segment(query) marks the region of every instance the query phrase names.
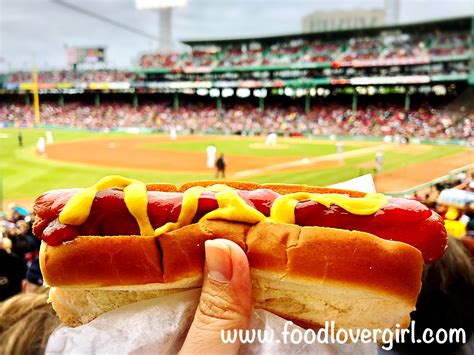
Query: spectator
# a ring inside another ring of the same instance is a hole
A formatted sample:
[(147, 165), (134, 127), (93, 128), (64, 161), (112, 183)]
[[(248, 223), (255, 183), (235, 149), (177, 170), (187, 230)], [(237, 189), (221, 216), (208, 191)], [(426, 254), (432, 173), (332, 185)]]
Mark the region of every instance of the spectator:
[(4, 238), (0, 236), (0, 302), (22, 291), (22, 282), (26, 275), (26, 263), (19, 257), (13, 254), (8, 253), (3, 247), (3, 242)]
[[(443, 329), (447, 331), (451, 328), (461, 329), (465, 331), (467, 343), (472, 338), (474, 329), (474, 309), (471, 304), (474, 297), (474, 270), (473, 257), (460, 240), (450, 238), (448, 249), (442, 258), (426, 267), (423, 276), (422, 289), (417, 301), (416, 310), (412, 314), (412, 320), (416, 322), (415, 339), (421, 339), (423, 331), (428, 328), (432, 329), (435, 334), (438, 329)], [(472, 354), (473, 350), (469, 344), (455, 343), (448, 343), (443, 344), (435, 343), (430, 344), (411, 342), (409, 338), (405, 344), (398, 344), (394, 350), (399, 354), (428, 353), (459, 354)]]
[(26, 279), (23, 285), (23, 290), (28, 293), (29, 292), (34, 292), (38, 291), (42, 288), (43, 284), (43, 277), (40, 269), (39, 262), (39, 258), (40, 257), (36, 256), (28, 267), (26, 274)]
[(36, 293), (21, 293), (1, 303), (0, 304), (0, 354), (44, 354), (49, 336), (60, 323), (53, 310), (50, 304), (47, 303), (48, 294), (43, 291)]

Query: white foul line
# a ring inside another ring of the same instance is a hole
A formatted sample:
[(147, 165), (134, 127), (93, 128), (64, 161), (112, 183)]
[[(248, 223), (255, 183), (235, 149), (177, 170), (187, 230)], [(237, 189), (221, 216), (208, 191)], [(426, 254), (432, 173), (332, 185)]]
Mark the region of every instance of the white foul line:
[(293, 161), (282, 163), (277, 164), (255, 169), (240, 171), (235, 173), (233, 177), (237, 178), (241, 178), (255, 175), (259, 175), (268, 172), (272, 172), (285, 169), (303, 166), (320, 162), (328, 161), (337, 160), (341, 158), (350, 158), (359, 156), (379, 150), (387, 150), (392, 146), (385, 144), (373, 147), (358, 149), (342, 153), (343, 154), (337, 153), (326, 155), (310, 158), (305, 158)]

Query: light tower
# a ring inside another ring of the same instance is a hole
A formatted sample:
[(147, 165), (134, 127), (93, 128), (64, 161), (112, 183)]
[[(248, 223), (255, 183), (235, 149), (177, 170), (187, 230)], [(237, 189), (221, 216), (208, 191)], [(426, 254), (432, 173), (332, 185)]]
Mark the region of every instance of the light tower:
[(385, 0), (385, 20), (386, 24), (390, 25), (394, 25), (399, 23), (400, 21), (400, 0)]
[(137, 9), (142, 10), (153, 10), (158, 11), (159, 15), (159, 51), (163, 53), (168, 53), (173, 49), (172, 34), (172, 13), (174, 8), (186, 6), (188, 0), (135, 0)]

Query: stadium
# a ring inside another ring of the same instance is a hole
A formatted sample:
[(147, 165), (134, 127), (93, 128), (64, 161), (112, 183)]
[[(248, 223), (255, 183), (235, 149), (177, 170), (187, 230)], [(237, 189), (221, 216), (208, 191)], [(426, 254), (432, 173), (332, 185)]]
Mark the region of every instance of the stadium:
[[(208, 39), (181, 40), (179, 50), (136, 52), (137, 61), (126, 69), (107, 66), (105, 48), (67, 48), (68, 69), (36, 69), (0, 71), (0, 210), (2, 214), (2, 239), (10, 239), (27, 261), (37, 255), (37, 246), (27, 248), (19, 242), (17, 220), (31, 221), (34, 199), (47, 190), (92, 186), (106, 175), (119, 175), (149, 183), (170, 183), (179, 185), (196, 180), (211, 180), (327, 186), (362, 177), (365, 182), (373, 180), (375, 190), (390, 196), (414, 199), (437, 211), (446, 221), (447, 232), (473, 249), (474, 216), (474, 16), (291, 33), (279, 35), (230, 38), (209, 35)], [(215, 161), (222, 154), (225, 158), (225, 175), (217, 179)], [(470, 283), (465, 294), (474, 294)], [(159, 16), (171, 16), (171, 10)]]

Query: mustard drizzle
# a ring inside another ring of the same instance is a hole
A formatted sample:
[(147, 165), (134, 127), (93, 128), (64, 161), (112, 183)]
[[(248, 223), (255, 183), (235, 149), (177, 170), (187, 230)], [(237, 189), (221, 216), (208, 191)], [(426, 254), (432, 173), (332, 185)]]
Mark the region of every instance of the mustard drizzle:
[(184, 192), (181, 209), (177, 222), (169, 222), (164, 225), (153, 230), (147, 211), (148, 200), (146, 186), (143, 182), (118, 176), (109, 176), (103, 178), (97, 183), (76, 193), (65, 205), (59, 216), (59, 220), (61, 224), (82, 225), (88, 218), (96, 193), (104, 189), (117, 188), (123, 188), (125, 204), (132, 215), (137, 221), (142, 236), (159, 235), (178, 229), (191, 223), (197, 211), (199, 198), (204, 191), (214, 192), (219, 207), (203, 216), (200, 220), (213, 219), (220, 219), (253, 224), (263, 221), (278, 223), (295, 223), (295, 209), (298, 202), (310, 200), (320, 203), (329, 208), (332, 203), (351, 213), (359, 215), (369, 215), (375, 213), (388, 202), (388, 197), (379, 193), (370, 193), (361, 198), (353, 198), (347, 195), (330, 193), (331, 194), (323, 194), (299, 192), (280, 196), (275, 200), (271, 208), (270, 217), (267, 217), (256, 209), (248, 205), (235, 189), (223, 184), (217, 184), (206, 188), (199, 186), (192, 187)]

